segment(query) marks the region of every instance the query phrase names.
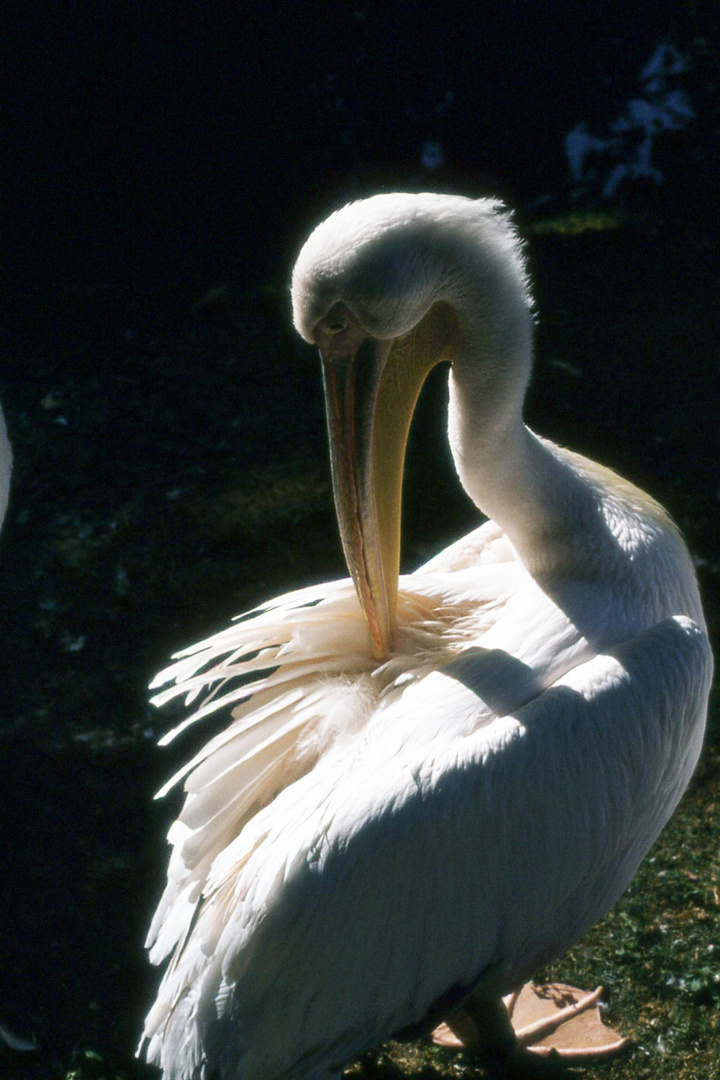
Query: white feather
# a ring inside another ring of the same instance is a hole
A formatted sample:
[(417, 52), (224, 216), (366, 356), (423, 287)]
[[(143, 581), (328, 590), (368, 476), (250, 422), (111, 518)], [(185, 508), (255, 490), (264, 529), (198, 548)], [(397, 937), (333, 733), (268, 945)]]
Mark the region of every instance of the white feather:
[(542, 440), (523, 426), (520, 411), (530, 364), (529, 300), (521, 253), (512, 229), (495, 204), (449, 197), (395, 195), (348, 206), (319, 227), (299, 257), (292, 285), (296, 324), (305, 337), (338, 299), (353, 303), (382, 338), (439, 296), (459, 313), (461, 344), (451, 373), (450, 438), (458, 473), (470, 495), (493, 519), (401, 581), (393, 651), (382, 664), (373, 659), (360, 605), (350, 580), (280, 596), (184, 654), (154, 681), (159, 705), (179, 694), (200, 705), (163, 742), (217, 710), (232, 711), (231, 721), (162, 790), (184, 779), (186, 802), (168, 837), (173, 846), (166, 888), (148, 937), (153, 962), (171, 957), (144, 1031), (146, 1057), (162, 1066), (168, 1080), (292, 1080), (335, 1076), (349, 1059), (479, 986), (487, 997), (506, 993), (569, 946), (615, 903), (685, 790), (700, 750), (712, 664), (692, 565), (679, 533), (657, 503), (608, 470)]

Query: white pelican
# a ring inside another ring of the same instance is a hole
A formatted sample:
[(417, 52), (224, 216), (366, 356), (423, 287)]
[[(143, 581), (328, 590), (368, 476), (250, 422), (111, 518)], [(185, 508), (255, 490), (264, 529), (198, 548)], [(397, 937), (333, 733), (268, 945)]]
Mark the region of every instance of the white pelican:
[[(291, 283), (295, 326), (322, 355), (336, 507), (351, 578), (280, 596), (182, 655), (153, 685), (171, 684), (155, 700), (212, 691), (177, 731), (217, 710), (232, 710), (232, 721), (181, 771), (187, 800), (168, 837), (173, 845), (167, 884), (148, 937), (153, 963), (171, 957), (144, 1031), (145, 1054), (172, 1080), (270, 1080), (333, 1077), (355, 1056), (398, 1033), (428, 1031), (442, 1019), (487, 1056), (533, 1072), (548, 1064), (516, 1044), (501, 999), (570, 946), (616, 902), (679, 801), (700, 753), (712, 664), (693, 567), (680, 533), (657, 502), (609, 470), (541, 438), (523, 425), (522, 406), (531, 366), (532, 317), (522, 247), (497, 202), (431, 194), (386, 194), (346, 206), (315, 229), (299, 255)], [(430, 368), (442, 359), (450, 362), (449, 440), (464, 490), (489, 520), (410, 575), (399, 577), (401, 479), (407, 434), (417, 395)]]

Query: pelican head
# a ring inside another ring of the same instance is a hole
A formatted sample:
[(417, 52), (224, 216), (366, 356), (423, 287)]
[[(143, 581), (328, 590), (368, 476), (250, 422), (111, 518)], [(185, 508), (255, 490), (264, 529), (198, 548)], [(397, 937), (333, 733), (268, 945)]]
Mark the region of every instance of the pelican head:
[[(335, 501), (345, 556), (367, 622), (373, 656), (382, 660), (391, 651), (396, 618), (403, 464), (410, 424), (420, 390), (432, 367), (447, 360), (463, 375), (458, 385), (471, 394), (486, 394), (496, 418), (519, 414), (530, 367), (529, 301), (523, 261), (516, 235), (497, 202), (431, 194), (386, 194), (347, 205), (318, 226), (302, 248), (293, 272), (292, 297), (295, 327), (306, 340), (318, 344), (322, 360)], [(451, 432), (451, 442), (461, 480), (464, 473), (460, 439)]]

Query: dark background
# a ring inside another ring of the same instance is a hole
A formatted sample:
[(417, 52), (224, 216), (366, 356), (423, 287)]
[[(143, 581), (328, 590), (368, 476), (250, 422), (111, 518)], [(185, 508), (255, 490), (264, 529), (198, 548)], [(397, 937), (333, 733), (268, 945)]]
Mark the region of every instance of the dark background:
[[(516, 209), (528, 247), (539, 311), (537, 365), (527, 416), (536, 429), (612, 465), (662, 499), (678, 519), (697, 557), (712, 629), (718, 620), (717, 178), (720, 164), (716, 5), (683, 1), (634, 3), (261, 4), (27, 3), (4, 15), (2, 317), (0, 321), (0, 390), (17, 462), (1, 553), (0, 766), (3, 859), (0, 1024), (40, 1043), (37, 1053), (18, 1054), (0, 1044), (0, 1067), (17, 1076), (146, 1074), (129, 1059), (156, 980), (142, 953), (142, 938), (164, 874), (163, 835), (176, 803), (154, 804), (151, 795), (190, 746), (159, 752), (153, 743), (172, 718), (152, 712), (144, 687), (173, 650), (224, 624), (231, 615), (283, 589), (343, 573), (325, 461), (324, 423), (316, 358), (291, 330), (287, 286), (294, 256), (312, 225), (347, 199), (394, 188), (502, 195)], [(683, 130), (658, 137), (655, 159), (664, 183), (632, 182), (604, 203), (599, 182), (574, 191), (563, 150), (564, 137), (580, 120), (605, 133), (638, 91), (638, 74), (661, 40), (671, 40), (688, 62), (678, 82), (689, 95), (697, 118)], [(405, 563), (412, 566), (478, 520), (453, 475), (443, 431), (444, 378), (437, 374), (422, 399), (408, 462)], [(421, 164), (426, 141), (441, 143), (445, 163), (434, 172)]]

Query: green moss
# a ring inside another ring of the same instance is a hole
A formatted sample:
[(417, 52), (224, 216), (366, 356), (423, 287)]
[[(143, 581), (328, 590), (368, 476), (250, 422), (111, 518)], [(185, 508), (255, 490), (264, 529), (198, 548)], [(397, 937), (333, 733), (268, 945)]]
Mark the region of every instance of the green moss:
[(617, 210), (599, 209), (569, 211), (558, 215), (540, 219), (530, 225), (528, 230), (533, 234), (538, 236), (553, 235), (577, 235), (586, 233), (615, 231), (623, 227), (624, 222), (622, 216)]

